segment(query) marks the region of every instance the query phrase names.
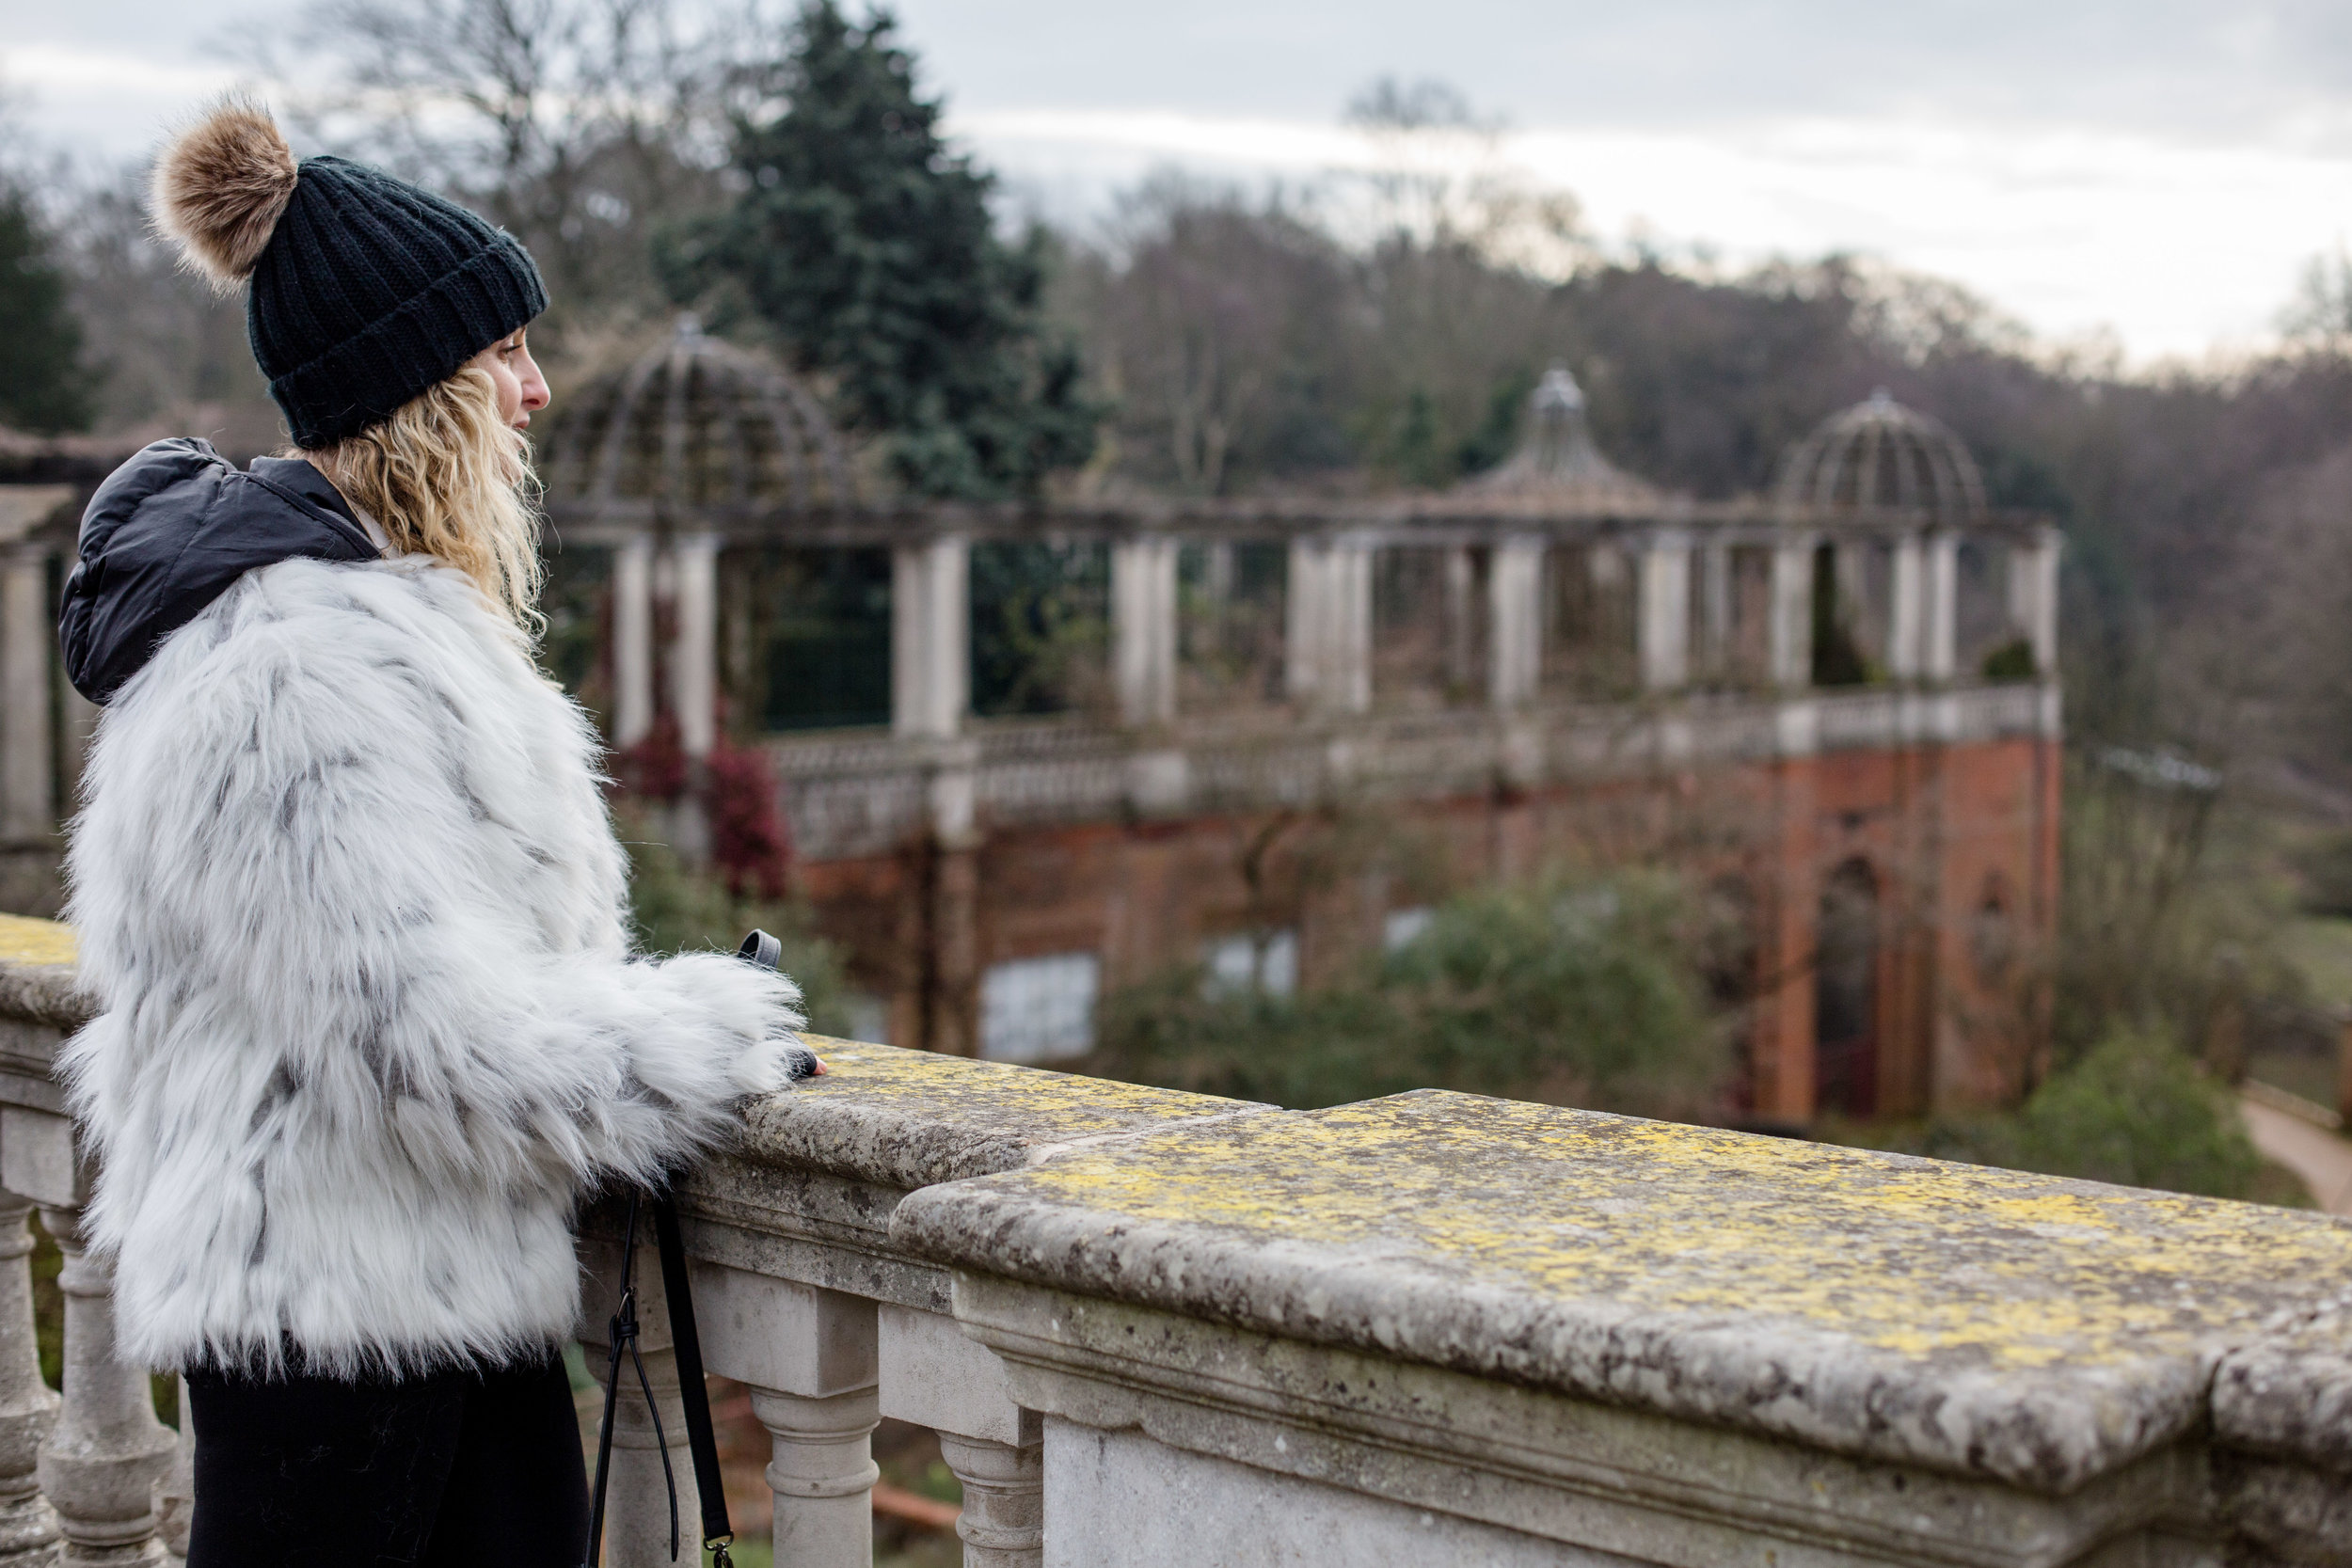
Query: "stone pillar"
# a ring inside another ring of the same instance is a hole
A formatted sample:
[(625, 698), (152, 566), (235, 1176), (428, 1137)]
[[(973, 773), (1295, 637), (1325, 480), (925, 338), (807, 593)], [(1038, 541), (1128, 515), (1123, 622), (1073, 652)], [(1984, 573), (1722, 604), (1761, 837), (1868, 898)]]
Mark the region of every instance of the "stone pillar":
[(1370, 710), (1372, 699), (1371, 643), (1373, 545), (1343, 539), (1295, 541), (1291, 546), (1286, 643), (1287, 686), (1294, 699), (1327, 713), (1359, 714)]
[(896, 547), (893, 557), (893, 730), (901, 740), (930, 742), (926, 799), (930, 836), (927, 886), (919, 893), (922, 1048), (958, 1054), (973, 1053), (977, 987), (977, 745), (961, 736), (970, 694), (969, 543), (958, 534)]
[(1449, 687), (1456, 690), (1471, 689), (1478, 680), (1475, 654), (1475, 610), (1476, 563), (1470, 546), (1457, 546), (1447, 548), (1444, 558), (1445, 619), (1444, 629), (1447, 652), (1446, 678)]
[(693, 1269), (698, 1318), (707, 1370), (749, 1385), (754, 1412), (771, 1436), (771, 1459), (766, 1477), (773, 1493), (774, 1560), (804, 1568), (869, 1568), (872, 1559), (871, 1488), (880, 1476), (870, 1452), (870, 1436), (880, 1418), (875, 1303), (864, 1299), (722, 1265), (697, 1263)]
[(1335, 592), (1331, 665), (1340, 711), (1351, 714), (1369, 713), (1373, 701), (1373, 575), (1375, 549), (1371, 544), (1349, 540), (1335, 546), (1333, 557), (1333, 585)]
[(870, 1437), (881, 1419), (872, 1386), (828, 1397), (803, 1397), (754, 1386), (750, 1397), (754, 1413), (771, 1434), (772, 1458), (765, 1477), (773, 1493), (773, 1539), (776, 1560), (818, 1568), (869, 1568), (872, 1561), (871, 1490), (880, 1474), (871, 1457)]
[(675, 618), (675, 634), (669, 660), (673, 705), (678, 719), (682, 747), (690, 760), (707, 757), (716, 742), (718, 716), (717, 651), (717, 563), (721, 542), (719, 535), (707, 533), (679, 537), (672, 546)]
[(162, 1568), (169, 1560), (157, 1532), (155, 1488), (167, 1473), (176, 1449), (176, 1435), (155, 1418), (148, 1374), (115, 1359), (110, 1297), (112, 1267), (87, 1255), (79, 1231), (80, 1209), (43, 1206), (41, 1218), (65, 1256), (59, 1280), (65, 1302), (64, 1386), (60, 1415), (40, 1449), (38, 1470), (42, 1490), (56, 1510), (66, 1544), (59, 1560), (63, 1568)]
[[(194, 1419), (184, 1374), (176, 1377), (179, 1423), (177, 1438), (168, 1473), (157, 1489), (159, 1532), (173, 1561), (183, 1561), (188, 1554), (193, 1519), (195, 1435)], [(5, 1560), (0, 1560), (0, 1568), (5, 1568)]]
[(1018, 1444), (966, 1438), (942, 1431), (939, 1435), (944, 1461), (962, 1484), (964, 1502), (956, 1530), (963, 1544), (963, 1568), (1041, 1568), (1043, 1560), (1042, 1423), (1032, 1415), (1027, 1423), (1028, 1439)]
[(47, 548), (41, 545), (23, 544), (8, 546), (0, 560), (0, 841), (38, 840), (55, 832), (58, 821), (54, 796), (51, 650), (55, 636), (55, 619), (47, 600)]
[[(660, 1413), (660, 1440), (633, 1369), (625, 1360), (614, 1417), (602, 1562), (609, 1568), (654, 1568), (670, 1563), (670, 1506), (662, 1462), (664, 1448), (677, 1484), (679, 1562), (695, 1560), (698, 1546), (694, 1482), (675, 1352), (650, 1212), (641, 1212), (635, 1274), (638, 1289), (639, 1350)], [(591, 1372), (601, 1384), (610, 1361), (610, 1323), (617, 1299), (620, 1211), (611, 1212), (614, 1233), (585, 1239), (580, 1248), (589, 1271), (580, 1339)]]
[(1637, 641), (1643, 688), (1653, 692), (1676, 689), (1687, 685), (1690, 669), (1690, 575), (1691, 546), (1686, 535), (1663, 531), (1647, 539), (1639, 551), (1638, 620)]
[(1288, 551), (1285, 603), (1285, 689), (1288, 696), (1302, 706), (1311, 706), (1320, 700), (1322, 678), (1320, 655), (1324, 642), (1327, 547), (1318, 542), (1301, 538), (1292, 540)]
[(1772, 549), (1769, 636), (1772, 684), (1783, 689), (1801, 689), (1810, 686), (1812, 659), (1813, 594), (1813, 559), (1816, 541), (1809, 535), (1794, 535), (1775, 544)]
[(901, 738), (947, 738), (960, 733), (969, 703), (968, 542), (960, 536), (946, 536), (922, 544), (897, 546), (893, 554), (893, 730)]
[(2047, 677), (2056, 673), (2058, 654), (2058, 608), (2060, 535), (2055, 529), (2042, 528), (2011, 544), (2009, 550), (2009, 606), (2011, 624), (2031, 647), (2037, 674)]
[(1171, 538), (1150, 537), (1119, 541), (1112, 547), (1112, 612), (1115, 648), (1114, 666), (1121, 723), (1138, 728), (1170, 723), (1176, 716), (1178, 543)]
[(1706, 676), (1720, 680), (1733, 673), (1734, 616), (1733, 547), (1723, 542), (1712, 542), (1700, 548), (1700, 600), (1703, 630), (1696, 667)]
[(1889, 676), (1898, 681), (1916, 680), (1924, 673), (1926, 663), (1926, 552), (1920, 535), (1907, 531), (1891, 542), (1890, 603), (1886, 627), (1885, 664)]
[(34, 1205), (14, 1195), (0, 1193), (0, 1568), (48, 1568), (57, 1560), (59, 1535), (55, 1511), (40, 1494), (36, 1466), (40, 1449), (55, 1421), (59, 1401), (42, 1381), (39, 1362), (29, 1266), (33, 1243), (26, 1224)]
[(612, 745), (626, 749), (643, 739), (651, 729), (654, 712), (652, 575), (653, 543), (648, 535), (635, 534), (615, 550), (612, 572)]
[(963, 1333), (949, 1317), (885, 1304), (878, 1317), (881, 1408), (888, 1416), (931, 1428), (939, 1433), (945, 1461), (964, 1485), (964, 1507), (958, 1532), (964, 1544), (964, 1568), (1041, 1568), (1043, 1541), (1041, 1419), (1014, 1402), (1005, 1364)]
[(1957, 673), (1958, 534), (1939, 530), (1924, 539), (1923, 638), (1919, 673), (1924, 680), (1935, 683), (1950, 682)]
[(1488, 691), (1490, 704), (1497, 709), (1517, 708), (1534, 700), (1539, 689), (1542, 653), (1542, 602), (1544, 546), (1540, 538), (1516, 538), (1500, 542), (1492, 552), (1488, 580), (1489, 613)]

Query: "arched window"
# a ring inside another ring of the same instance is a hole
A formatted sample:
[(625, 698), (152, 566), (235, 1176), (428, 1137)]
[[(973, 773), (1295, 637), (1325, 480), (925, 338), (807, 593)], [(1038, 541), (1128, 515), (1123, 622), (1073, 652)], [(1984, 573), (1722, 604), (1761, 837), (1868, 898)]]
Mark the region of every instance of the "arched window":
[(1841, 864), (1823, 884), (1817, 930), (1816, 991), (1816, 1103), (1819, 1111), (1867, 1117), (1875, 1111), (1878, 1035), (1877, 996), (1879, 892), (1877, 879), (1866, 862), (1856, 858)]

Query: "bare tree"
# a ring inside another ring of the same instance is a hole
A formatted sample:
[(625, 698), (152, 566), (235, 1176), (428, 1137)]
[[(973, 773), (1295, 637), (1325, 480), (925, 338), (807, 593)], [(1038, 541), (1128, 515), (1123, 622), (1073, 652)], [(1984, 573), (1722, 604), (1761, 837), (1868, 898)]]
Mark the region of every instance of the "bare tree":
[(1224, 492), (1238, 468), (1263, 468), (1286, 408), (1345, 345), (1348, 261), (1332, 242), (1275, 200), (1254, 207), (1237, 194), (1163, 177), (1128, 198), (1114, 227), (1114, 250), (1095, 258), (1086, 303), (1099, 378), (1120, 403), (1120, 429), (1141, 474), (1201, 495)]
[(660, 309), (647, 241), (664, 222), (718, 201), (726, 135), (725, 97), (741, 66), (774, 38), (754, 5), (691, 8), (680, 0), (316, 0), (293, 37), (309, 69), (278, 72), (301, 81), (326, 66), (328, 85), (299, 107), (300, 118), (326, 139), (381, 160), (475, 204), (523, 238), (548, 275), (560, 326), (625, 322)]

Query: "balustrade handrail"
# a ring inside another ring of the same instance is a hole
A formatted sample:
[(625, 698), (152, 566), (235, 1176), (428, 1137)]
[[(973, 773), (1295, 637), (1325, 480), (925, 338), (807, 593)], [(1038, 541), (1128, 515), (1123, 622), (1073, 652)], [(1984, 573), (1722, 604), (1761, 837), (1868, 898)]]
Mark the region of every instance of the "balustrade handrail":
[[(1496, 1560), (1495, 1529), (1661, 1562), (1722, 1561), (1729, 1540), (1806, 1542), (1820, 1561), (2070, 1563), (2128, 1540), (2213, 1544), (2147, 1560), (2328, 1563), (2352, 1555), (2352, 1226), (2327, 1217), (1434, 1091), (1308, 1113), (856, 1042), (827, 1041), (828, 1077), (747, 1105), (739, 1147), (689, 1174), (678, 1192), (711, 1370), (744, 1381), (771, 1440), (778, 1559), (834, 1568), (869, 1553), (870, 1431), (882, 1414), (932, 1425), (965, 1488), (966, 1562), (999, 1568), (1044, 1561), (1044, 1465), (1071, 1465), (1053, 1496), (1109, 1508), (1122, 1442), (1147, 1442), (1155, 1465), (1217, 1462), (1183, 1484), (1261, 1487), (1306, 1520), (1343, 1497), (1343, 1519), (1448, 1521), (1426, 1560)], [(56, 1097), (34, 1071), (84, 1012), (62, 928), (8, 920), (0, 938), (0, 1182), (56, 1180)], [(613, 1563), (629, 1568), (666, 1554), (654, 1437), (617, 1418)], [(41, 1505), (8, 1439), (31, 1347), (9, 1316), (14, 1275), (0, 1270), (0, 1564), (9, 1563), (9, 1522)], [(1074, 1514), (1056, 1560), (1160, 1561), (1192, 1526), (1146, 1495), (1131, 1501), (1145, 1546)], [(155, 1482), (153, 1433), (80, 1423), (113, 1443), (120, 1489)], [(591, 1342), (616, 1242), (596, 1212), (582, 1228)], [(63, 1521), (69, 1538), (149, 1528), (152, 1503), (141, 1495)], [(644, 1324), (658, 1388), (675, 1389), (659, 1310)], [(24, 1193), (70, 1219), (72, 1193)]]

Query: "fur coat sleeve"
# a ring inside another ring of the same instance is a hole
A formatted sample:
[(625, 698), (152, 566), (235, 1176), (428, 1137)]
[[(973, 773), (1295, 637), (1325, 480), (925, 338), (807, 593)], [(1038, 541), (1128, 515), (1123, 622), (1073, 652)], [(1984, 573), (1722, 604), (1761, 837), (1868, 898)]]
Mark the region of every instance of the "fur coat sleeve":
[(580, 710), (532, 669), (519, 641), (458, 573), (412, 560), (356, 565), (291, 561), (252, 573), (168, 641), (102, 717), (71, 849), (72, 916), (81, 934), (85, 975), (105, 1008), (65, 1052), (72, 1099), (100, 1163), (88, 1239), (114, 1259), (123, 1350), (155, 1367), (299, 1349), (313, 1367), (410, 1366), (529, 1352), (569, 1331), (578, 1293), (567, 1225), (579, 1191), (609, 1174), (644, 1180), (725, 1135), (737, 1096), (784, 1087), (798, 999), (788, 981), (716, 954), (653, 963), (629, 957), (624, 926), (625, 867), (598, 791), (596, 741)]

